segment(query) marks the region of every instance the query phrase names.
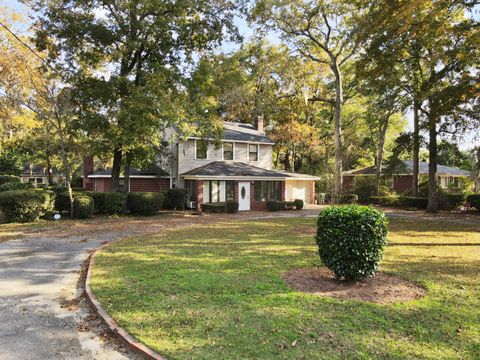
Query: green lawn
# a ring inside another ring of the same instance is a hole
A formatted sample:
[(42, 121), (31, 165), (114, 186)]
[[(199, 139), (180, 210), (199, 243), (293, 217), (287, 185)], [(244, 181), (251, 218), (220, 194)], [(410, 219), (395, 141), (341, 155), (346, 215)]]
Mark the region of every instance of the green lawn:
[(396, 244), (388, 247), (382, 270), (423, 284), (429, 290), (425, 298), (401, 304), (384, 305), (324, 298), (291, 290), (281, 280), (280, 273), (295, 268), (321, 265), (311, 230), (315, 219), (287, 219), (240, 222), (198, 226), (179, 230), (172, 230), (155, 236), (131, 238), (108, 247), (97, 256), (92, 283), (93, 290), (106, 309), (118, 323), (139, 340), (171, 359), (383, 359), (387, 358), (480, 359), (480, 232), (478, 226), (417, 219), (407, 220), (391, 219), (389, 241)]

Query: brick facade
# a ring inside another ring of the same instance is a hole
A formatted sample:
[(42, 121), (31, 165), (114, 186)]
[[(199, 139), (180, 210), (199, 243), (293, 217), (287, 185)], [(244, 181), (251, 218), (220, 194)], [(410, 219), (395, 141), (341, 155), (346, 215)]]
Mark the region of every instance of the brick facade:
[[(130, 178), (130, 192), (158, 192), (170, 189), (170, 180), (162, 178)], [(92, 182), (91, 190), (99, 192), (107, 192), (111, 190), (111, 178), (93, 178), (95, 179), (90, 179)]]
[(164, 190), (168, 190), (170, 187), (170, 180), (162, 178), (161, 179), (153, 178), (130, 178), (130, 192), (159, 192)]
[(92, 156), (88, 156), (83, 159), (83, 184), (82, 184), (84, 189), (90, 191), (94, 189), (94, 184), (93, 179), (89, 179), (88, 176), (94, 172), (94, 163), (93, 158)]

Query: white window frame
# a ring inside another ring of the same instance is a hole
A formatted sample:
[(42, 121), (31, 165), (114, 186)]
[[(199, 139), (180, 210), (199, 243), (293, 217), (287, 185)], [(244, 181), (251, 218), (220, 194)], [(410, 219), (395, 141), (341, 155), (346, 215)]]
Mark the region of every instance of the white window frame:
[(197, 139), (195, 139), (194, 142), (194, 159), (197, 160), (201, 160), (206, 161), (204, 160), (209, 160), (209, 144), (208, 140), (204, 140), (207, 141), (207, 147), (206, 158), (204, 159), (198, 159), (197, 156)]
[(227, 143), (232, 144), (232, 148), (233, 156), (232, 160), (225, 160), (228, 161), (234, 161), (236, 160), (235, 151), (235, 142), (222, 142), (222, 148), (221, 152), (222, 152), (221, 158), (222, 156), (222, 161), (225, 161), (224, 154), (224, 144)]
[[(248, 160), (249, 162), (253, 162), (258, 163), (260, 160), (260, 145), (258, 144), (252, 143), (248, 143), (247, 146), (247, 154)], [(251, 145), (255, 145), (257, 148), (257, 160), (251, 160), (250, 157), (250, 150), (249, 150)]]

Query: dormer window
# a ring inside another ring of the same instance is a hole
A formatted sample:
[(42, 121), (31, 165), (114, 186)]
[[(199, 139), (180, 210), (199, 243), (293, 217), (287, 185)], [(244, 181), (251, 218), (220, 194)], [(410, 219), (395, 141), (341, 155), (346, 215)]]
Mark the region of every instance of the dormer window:
[(200, 160), (204, 160), (208, 159), (208, 141), (204, 140), (196, 140), (195, 143), (195, 159)]
[(248, 145), (249, 155), (249, 161), (258, 161), (258, 144), (250, 144)]
[(234, 160), (234, 147), (233, 143), (223, 143), (223, 160)]

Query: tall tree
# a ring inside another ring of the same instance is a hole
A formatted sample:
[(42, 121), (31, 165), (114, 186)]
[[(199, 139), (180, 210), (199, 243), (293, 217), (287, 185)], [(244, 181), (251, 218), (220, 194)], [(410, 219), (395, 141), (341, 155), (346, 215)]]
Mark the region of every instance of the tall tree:
[(418, 159), (418, 133), (420, 112), (425, 116), (429, 133), (429, 161), (430, 165), (429, 184), (429, 203), (428, 210), (434, 212), (438, 208), (436, 180), (437, 162), (437, 137), (441, 124), (456, 124), (457, 130), (476, 117), (472, 109), (475, 100), (478, 96), (478, 63), (476, 59), (479, 49), (478, 41), (479, 31), (472, 18), (466, 15), (467, 6), (461, 2), (444, 0), (430, 1), (425, 0), (417, 1), (412, 0), (401, 2), (379, 1), (372, 2), (371, 10), (366, 16), (363, 28), (370, 33), (366, 53), (376, 66), (375, 70), (383, 74), (387, 72), (396, 74), (398, 83), (411, 98), (415, 117), (415, 152), (414, 159)]
[(360, 11), (356, 2), (350, 2), (330, 0), (321, 1), (289, 0), (263, 0), (257, 1), (252, 13), (257, 22), (268, 28), (279, 30), (283, 39), (290, 44), (307, 59), (326, 66), (330, 69), (334, 85), (334, 97), (313, 96), (311, 100), (332, 103), (334, 107), (335, 168), (334, 172), (335, 180), (334, 198), (338, 198), (342, 191), (342, 108), (344, 104), (344, 82), (343, 71), (349, 60), (357, 53), (357, 33), (356, 23), (352, 18)]
[[(125, 175), (128, 183), (129, 166), (137, 154), (141, 154), (146, 140), (152, 140), (162, 128), (185, 120), (179, 116), (171, 117), (174, 113), (172, 105), (168, 110), (169, 118), (161, 117), (161, 105), (169, 105), (176, 92), (181, 86), (179, 82), (186, 61), (192, 59), (194, 51), (208, 50), (223, 39), (226, 34), (236, 35), (233, 21), (235, 2), (230, 0), (189, 0), (178, 2), (159, 0), (135, 0), (121, 1), (99, 0), (85, 2), (81, 0), (25, 0), (32, 4), (39, 15), (36, 25), (36, 42), (39, 49), (48, 51), (52, 61), (69, 71), (68, 81), (74, 86), (75, 96), (83, 99), (78, 105), (85, 104), (84, 99), (95, 99), (93, 107), (79, 106), (81, 120), (86, 131), (100, 137), (103, 145), (113, 151), (112, 190), (118, 190), (122, 162), (125, 162)], [(179, 106), (183, 103), (176, 100), (175, 105)]]

